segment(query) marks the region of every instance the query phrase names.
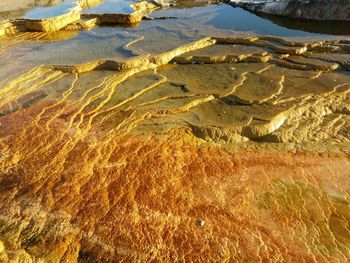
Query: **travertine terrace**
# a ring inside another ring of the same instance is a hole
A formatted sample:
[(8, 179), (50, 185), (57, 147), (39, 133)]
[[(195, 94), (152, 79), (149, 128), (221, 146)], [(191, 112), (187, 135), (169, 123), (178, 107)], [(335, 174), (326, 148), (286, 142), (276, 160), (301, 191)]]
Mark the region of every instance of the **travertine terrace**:
[[(0, 262), (296, 262), (348, 262), (350, 258), (349, 202), (350, 180), (350, 41), (346, 39), (299, 41), (272, 36), (246, 35), (215, 36), (211, 35), (158, 52), (147, 52), (145, 36), (138, 35), (119, 48), (130, 57), (122, 59), (111, 56), (77, 63), (48, 63), (41, 65), (20, 65), (21, 69), (8, 67), (0, 82)], [(99, 4), (80, 0), (78, 18), (63, 25), (52, 20), (48, 31), (38, 27), (33, 33), (18, 25), (18, 20), (3, 22), (4, 36), (0, 41), (0, 55), (18, 49), (27, 41), (57, 41), (74, 37), (77, 31), (103, 24), (120, 23), (127, 25), (141, 22), (157, 6), (144, 2), (133, 5), (136, 14), (124, 20), (127, 15), (99, 14), (85, 15), (83, 10)], [(108, 32), (99, 38), (109, 37)]]
[[(62, 29), (71, 30), (73, 25), (77, 29), (84, 29), (95, 25), (95, 23), (113, 23), (131, 25), (140, 22), (144, 16), (145, 16), (151, 11), (157, 8), (154, 4), (143, 1), (144, 2), (137, 3), (132, 6), (133, 11), (127, 14), (122, 13), (120, 14), (83, 14), (83, 8), (91, 8), (103, 2), (102, 0), (80, 0), (67, 5), (59, 14), (44, 18), (27, 18), (15, 19), (3, 22), (0, 21), (0, 35), (13, 35), (22, 32), (32, 31), (37, 32), (55, 32)], [(90, 18), (94, 19), (86, 21), (86, 20)], [(66, 4), (64, 2), (60, 5)], [(76, 24), (79, 24), (78, 28)]]

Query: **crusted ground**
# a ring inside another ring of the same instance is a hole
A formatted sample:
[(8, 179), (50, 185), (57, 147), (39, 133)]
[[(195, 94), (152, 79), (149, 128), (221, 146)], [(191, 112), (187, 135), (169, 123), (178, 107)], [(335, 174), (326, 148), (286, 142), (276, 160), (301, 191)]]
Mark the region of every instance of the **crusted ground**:
[[(147, 261), (206, 261), (209, 257), (213, 262), (304, 260), (310, 262), (327, 262), (331, 259), (344, 262), (349, 258), (350, 234), (348, 228), (349, 215), (348, 182), (350, 164), (348, 156), (305, 154), (265, 150), (259, 152), (243, 150), (232, 152), (216, 147), (199, 146), (187, 132), (178, 130), (158, 138), (154, 137), (123, 136), (118, 132), (111, 132), (103, 136), (92, 133), (82, 139), (80, 131), (71, 130), (65, 134), (66, 145), (57, 140), (57, 136), (62, 136), (65, 120), (57, 120), (43, 139), (43, 133), (33, 127), (27, 132), (31, 139), (9, 145), (8, 152), (15, 149), (20, 153), (3, 172), (1, 183), (1, 234), (4, 247), (2, 257), (26, 261), (30, 260), (82, 262)], [(26, 111), (24, 116), (16, 115), (16, 121), (27, 120), (31, 112), (35, 117), (43, 109), (39, 106), (32, 112)], [(15, 143), (24, 133), (17, 134), (16, 125), (10, 126)], [(36, 147), (45, 141), (43, 148)], [(26, 150), (30, 158), (23, 156)]]
[[(250, 260), (300, 260), (323, 262), (333, 258), (343, 262), (349, 258), (348, 210), (349, 122), (348, 76), (344, 73), (343, 64), (307, 58), (308, 51), (316, 49), (324, 54), (324, 43), (303, 44), (272, 38), (207, 38), (159, 55), (138, 57), (124, 61), (96, 61), (73, 66), (50, 66), (38, 67), (2, 82), (1, 124), (1, 228), (3, 259), (28, 260), (61, 260), (89, 262), (98, 261), (203, 260), (209, 256), (215, 261)], [(264, 146), (263, 142), (280, 142), (279, 150)], [(326, 44), (346, 50), (339, 42)], [(308, 151), (295, 153), (299, 144)], [(329, 154), (322, 155), (325, 143)], [(276, 41), (282, 44), (276, 48)]]
[(93, 7), (103, 3), (103, 0), (79, 0), (71, 2), (63, 2), (56, 7), (46, 11), (45, 17), (27, 17), (19, 18), (3, 21), (0, 20), (0, 36), (16, 35), (22, 32), (56, 32), (62, 30), (81, 30), (93, 27), (98, 23), (103, 24), (109, 23), (131, 25), (136, 24), (142, 21), (143, 17), (147, 16), (151, 11), (157, 8), (154, 4), (145, 1), (138, 3), (130, 4), (131, 8), (130, 12), (126, 13), (113, 13), (109, 14), (103, 13), (96, 13), (84, 14), (84, 9)]
[[(269, 36), (231, 37), (207, 37), (158, 54), (149, 54), (142, 49), (143, 35), (120, 48), (132, 55), (130, 59), (118, 60), (111, 57), (77, 64), (41, 65), (9, 74), (0, 81), (0, 262), (150, 262), (195, 261), (230, 262), (265, 261), (348, 262), (350, 257), (349, 207), (350, 135), (350, 88), (349, 61), (350, 44), (348, 40), (296, 42)], [(50, 39), (46, 32), (24, 32), (1, 40), (0, 52), (13, 49), (28, 39)], [(62, 29), (51, 38), (64, 38), (66, 30)], [(68, 25), (80, 30), (79, 24)]]

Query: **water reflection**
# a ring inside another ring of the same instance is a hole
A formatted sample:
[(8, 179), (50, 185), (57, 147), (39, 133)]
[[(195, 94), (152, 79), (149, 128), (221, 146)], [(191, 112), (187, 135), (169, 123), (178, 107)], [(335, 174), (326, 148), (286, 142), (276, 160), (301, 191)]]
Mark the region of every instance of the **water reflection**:
[(24, 1), (2, 0), (0, 4), (0, 21), (3, 20), (12, 19), (20, 17), (30, 10), (35, 7), (50, 7), (54, 6), (63, 2), (65, 0), (32, 0)]
[(53, 17), (62, 15), (68, 13), (71, 9), (75, 7), (77, 5), (73, 2), (66, 1), (54, 7), (38, 7), (33, 9), (29, 11), (25, 14), (24, 18), (29, 19), (45, 19)]
[(317, 37), (327, 35), (348, 35), (350, 32), (350, 23), (334, 22), (302, 21), (289, 18), (269, 15), (256, 15), (240, 8), (234, 8), (230, 6), (220, 5), (216, 10), (219, 14), (209, 21), (209, 23), (214, 25), (219, 28), (226, 29), (230, 28), (236, 30), (236, 31), (251, 32), (264, 35), (274, 35), (284, 37)]
[(212, 26), (216, 31), (221, 30), (228, 32), (237, 33), (237, 32), (248, 33), (263, 35), (273, 35), (282, 37), (315, 38), (333, 37), (337, 35), (347, 35), (350, 31), (349, 23), (331, 23), (311, 21), (297, 21), (287, 18), (271, 16), (267, 17), (263, 16), (259, 16), (240, 8), (235, 8), (229, 5), (223, 4), (216, 4), (207, 6), (179, 9), (178, 7), (154, 12), (153, 16), (158, 17), (165, 16), (178, 18), (178, 23), (190, 25), (197, 28), (205, 26)]
[(85, 10), (84, 14), (99, 14), (106, 13), (111, 14), (115, 13), (120, 14), (118, 13), (124, 14), (128, 14), (134, 12), (134, 9), (130, 5), (134, 3), (132, 1), (118, 0), (106, 0), (97, 6), (93, 8)]
[(275, 24), (289, 29), (293, 29), (302, 30), (307, 32), (314, 33), (333, 35), (350, 35), (350, 22), (340, 21), (315, 21), (299, 20), (291, 18), (279, 16), (270, 15), (266, 14), (259, 14), (260, 17), (264, 18), (269, 20)]

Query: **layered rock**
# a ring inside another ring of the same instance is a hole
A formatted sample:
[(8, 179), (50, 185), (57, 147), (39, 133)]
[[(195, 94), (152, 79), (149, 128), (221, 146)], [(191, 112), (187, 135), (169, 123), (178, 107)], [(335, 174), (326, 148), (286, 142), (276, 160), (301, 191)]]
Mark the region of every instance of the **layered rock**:
[(77, 1), (76, 4), (67, 4), (68, 7), (63, 12), (63, 14), (58, 15), (54, 15), (54, 10), (51, 10), (53, 15), (46, 18), (30, 18), (32, 17), (10, 20), (12, 21), (0, 22), (0, 36), (7, 36), (16, 34), (19, 32), (35, 31), (33, 32), (48, 32), (46, 33), (56, 32), (60, 30), (81, 30), (93, 27), (97, 24), (101, 24), (108, 23), (129, 25), (136, 24), (142, 21), (143, 17), (147, 16), (151, 11), (157, 8), (154, 4), (149, 3), (145, 1), (135, 4), (129, 5), (132, 11), (129, 13), (124, 13), (120, 14), (116, 13), (105, 14), (107, 13), (87, 14), (83, 13), (83, 8), (90, 8), (99, 4), (104, 1), (98, 0), (83, 0), (81, 1)]
[[(137, 77), (142, 72), (147, 72), (148, 78), (153, 78), (149, 71), (156, 69), (161, 77), (160, 81), (135, 91), (130, 98), (113, 97), (118, 103), (106, 111), (111, 112), (121, 109), (130, 112), (136, 109), (134, 116), (141, 130), (149, 126), (158, 129), (181, 125), (189, 125), (195, 135), (208, 141), (229, 141), (264, 140), (271, 141), (271, 137), (265, 137), (284, 128), (289, 122), (316, 111), (316, 123), (323, 119), (323, 115), (332, 114), (337, 110), (331, 106), (337, 101), (345, 108), (348, 101), (349, 88), (347, 75), (335, 71), (343, 65), (307, 56), (327, 46), (322, 52), (327, 53), (330, 48), (346, 51), (346, 46), (342, 41), (305, 43), (291, 42), (273, 37), (234, 38), (206, 38), (158, 55), (145, 55), (123, 61), (104, 60), (85, 63), (78, 65), (62, 65), (49, 67), (52, 69), (70, 73), (82, 73), (97, 70), (116, 70), (120, 72), (117, 77), (110, 78), (115, 84), (128, 83), (129, 78), (139, 79), (140, 83), (144, 82), (144, 77)], [(349, 138), (336, 135), (346, 130), (347, 125), (342, 125), (329, 133), (340, 141), (347, 142)], [(274, 140), (294, 143), (299, 142), (287, 128), (283, 139)], [(163, 90), (163, 97), (159, 97), (157, 91), (158, 87)], [(306, 136), (312, 130), (304, 130)], [(300, 80), (295, 85), (295, 78)], [(303, 57), (295, 55), (302, 53)], [(132, 87), (126, 85), (127, 90)], [(173, 116), (170, 121), (168, 115)], [(303, 90), (298, 85), (305, 87)], [(202, 72), (206, 72), (205, 78)]]
[(140, 23), (144, 17), (150, 13), (153, 10), (157, 8), (154, 4), (144, 1), (139, 3), (131, 5), (131, 6), (135, 11), (128, 14), (120, 13), (121, 14), (116, 13), (114, 14), (110, 13), (94, 14), (93, 13), (87, 14), (83, 14), (81, 18), (85, 18), (89, 19), (93, 18), (97, 19), (98, 23), (103, 24), (121, 24), (130, 25), (138, 23)]
[(15, 25), (20, 27), (24, 27), (26, 31), (49, 32), (53, 32), (58, 31), (68, 25), (76, 21), (80, 20), (80, 14), (82, 9), (80, 6), (76, 6), (63, 15), (57, 16), (51, 18), (43, 19), (17, 19), (11, 22)]
[(288, 1), (273, 1), (269, 2), (261, 1), (262, 2), (256, 1), (252, 2), (242, 1), (226, 1), (234, 6), (242, 7), (250, 11), (258, 13), (263, 13), (301, 19), (321, 20), (326, 21), (350, 21), (350, 3), (346, 0), (337, 0), (333, 1), (323, 0), (292, 0)]
[(26, 12), (31, 9), (37, 6), (43, 6), (47, 7), (56, 5), (63, 2), (63, 0), (21, 0), (17, 1), (7, 0), (2, 0), (0, 4), (0, 21), (5, 20), (14, 19), (20, 17)]

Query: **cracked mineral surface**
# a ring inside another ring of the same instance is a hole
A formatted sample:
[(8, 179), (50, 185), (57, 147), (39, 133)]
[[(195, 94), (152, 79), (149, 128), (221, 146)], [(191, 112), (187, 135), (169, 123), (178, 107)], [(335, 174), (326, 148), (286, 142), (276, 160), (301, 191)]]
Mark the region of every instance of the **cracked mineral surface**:
[(350, 255), (350, 40), (346, 35), (313, 33), (285, 28), (239, 9), (209, 1), (168, 1), (136, 2), (121, 0), (70, 0), (66, 1), (22, 1), (23, 6), (0, 5), (2, 11), (14, 10), (19, 15), (0, 22), (0, 172), (0, 262), (349, 262)]

